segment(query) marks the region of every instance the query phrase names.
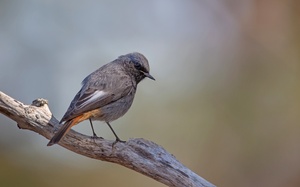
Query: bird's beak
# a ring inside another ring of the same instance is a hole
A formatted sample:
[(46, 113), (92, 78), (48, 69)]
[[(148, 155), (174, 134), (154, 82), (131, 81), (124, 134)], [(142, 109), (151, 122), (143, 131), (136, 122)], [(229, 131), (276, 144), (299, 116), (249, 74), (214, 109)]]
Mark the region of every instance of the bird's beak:
[(153, 80), (155, 80), (155, 78), (151, 75), (149, 73), (143, 72), (145, 76)]

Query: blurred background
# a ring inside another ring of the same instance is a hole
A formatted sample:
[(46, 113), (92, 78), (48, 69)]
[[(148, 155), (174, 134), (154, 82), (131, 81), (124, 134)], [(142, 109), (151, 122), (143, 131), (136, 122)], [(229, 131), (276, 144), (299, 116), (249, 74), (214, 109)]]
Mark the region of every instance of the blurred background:
[[(228, 187), (235, 186), (295, 187), (300, 185), (300, 99), (300, 50), (300, 2), (295, 0), (245, 0), (241, 1), (223, 0), (191, 0), (187, 1), (171, 0), (158, 1), (134, 0), (127, 1), (65, 0), (61, 1), (49, 0), (42, 1), (32, 0), (0, 0), (0, 90), (5, 93), (27, 104), (38, 98), (48, 99), (50, 108), (56, 118), (61, 118), (80, 87), (81, 81), (91, 72), (121, 55), (135, 51), (141, 52), (148, 58), (152, 74), (157, 81), (145, 80), (140, 84), (133, 105), (127, 114), (112, 124), (118, 135), (124, 140), (141, 137), (153, 141), (162, 146), (186, 166), (215, 185)], [(15, 122), (0, 114), (0, 186), (42, 186), (46, 187), (71, 186), (132, 186), (159, 187), (164, 185), (133, 171), (118, 165), (91, 159), (78, 155), (59, 146), (46, 147), (48, 140), (35, 133), (18, 129)], [(107, 139), (115, 139), (107, 126), (101, 122), (96, 122), (96, 133)], [(87, 121), (73, 128), (83, 133), (93, 135)]]

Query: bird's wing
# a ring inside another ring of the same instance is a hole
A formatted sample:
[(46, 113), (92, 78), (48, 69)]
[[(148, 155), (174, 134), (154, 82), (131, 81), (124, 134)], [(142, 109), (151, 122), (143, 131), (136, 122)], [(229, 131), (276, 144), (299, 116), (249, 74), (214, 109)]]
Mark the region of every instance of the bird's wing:
[(129, 76), (124, 74), (119, 74), (111, 73), (111, 74), (95, 72), (90, 75), (84, 79), (82, 88), (76, 95), (70, 105), (67, 111), (61, 121), (67, 121), (84, 113), (95, 109), (100, 108), (123, 97), (127, 95), (134, 90), (134, 86)]

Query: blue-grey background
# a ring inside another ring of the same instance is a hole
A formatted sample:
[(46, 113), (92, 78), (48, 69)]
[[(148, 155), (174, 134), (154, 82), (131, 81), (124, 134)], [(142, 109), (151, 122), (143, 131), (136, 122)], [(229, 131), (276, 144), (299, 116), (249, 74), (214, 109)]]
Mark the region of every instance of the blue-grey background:
[[(135, 51), (141, 52), (148, 58), (155, 81), (145, 80), (140, 84), (133, 106), (124, 117), (112, 123), (115, 130), (123, 140), (141, 137), (159, 143), (190, 169), (218, 186), (299, 186), (300, 162), (300, 135), (300, 105), (299, 94), (300, 68), (299, 5), (298, 1), (245, 0), (236, 2), (228, 0), (190, 0), (186, 1), (170, 0), (159, 1), (133, 0), (126, 1), (66, 0), (59, 1), (53, 0), (0, 0), (0, 90), (28, 105), (36, 98), (46, 98), (55, 117), (61, 118), (74, 96), (80, 88), (80, 82), (91, 72), (121, 55)], [(165, 186), (157, 182), (122, 166), (90, 159), (65, 150), (59, 146), (46, 147), (48, 140), (35, 133), (18, 129), (14, 121), (0, 115), (1, 130), (0, 135), (0, 186), (7, 186), (150, 186)], [(96, 121), (96, 132), (104, 138), (115, 139), (105, 124)], [(83, 133), (92, 135), (87, 121), (73, 128)]]

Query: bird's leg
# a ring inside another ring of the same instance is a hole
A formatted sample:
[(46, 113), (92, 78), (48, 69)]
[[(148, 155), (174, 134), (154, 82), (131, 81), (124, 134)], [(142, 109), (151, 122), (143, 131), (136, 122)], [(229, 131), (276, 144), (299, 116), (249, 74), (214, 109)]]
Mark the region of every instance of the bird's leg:
[(89, 118), (90, 123), (93, 133), (93, 138), (98, 138), (98, 137), (95, 132), (93, 126), (91, 118)]
[(114, 142), (120, 142), (125, 143), (126, 141), (121, 140), (116, 134), (113, 129), (109, 123), (110, 122), (106, 122), (109, 127), (115, 136), (116, 137), (116, 141)]

